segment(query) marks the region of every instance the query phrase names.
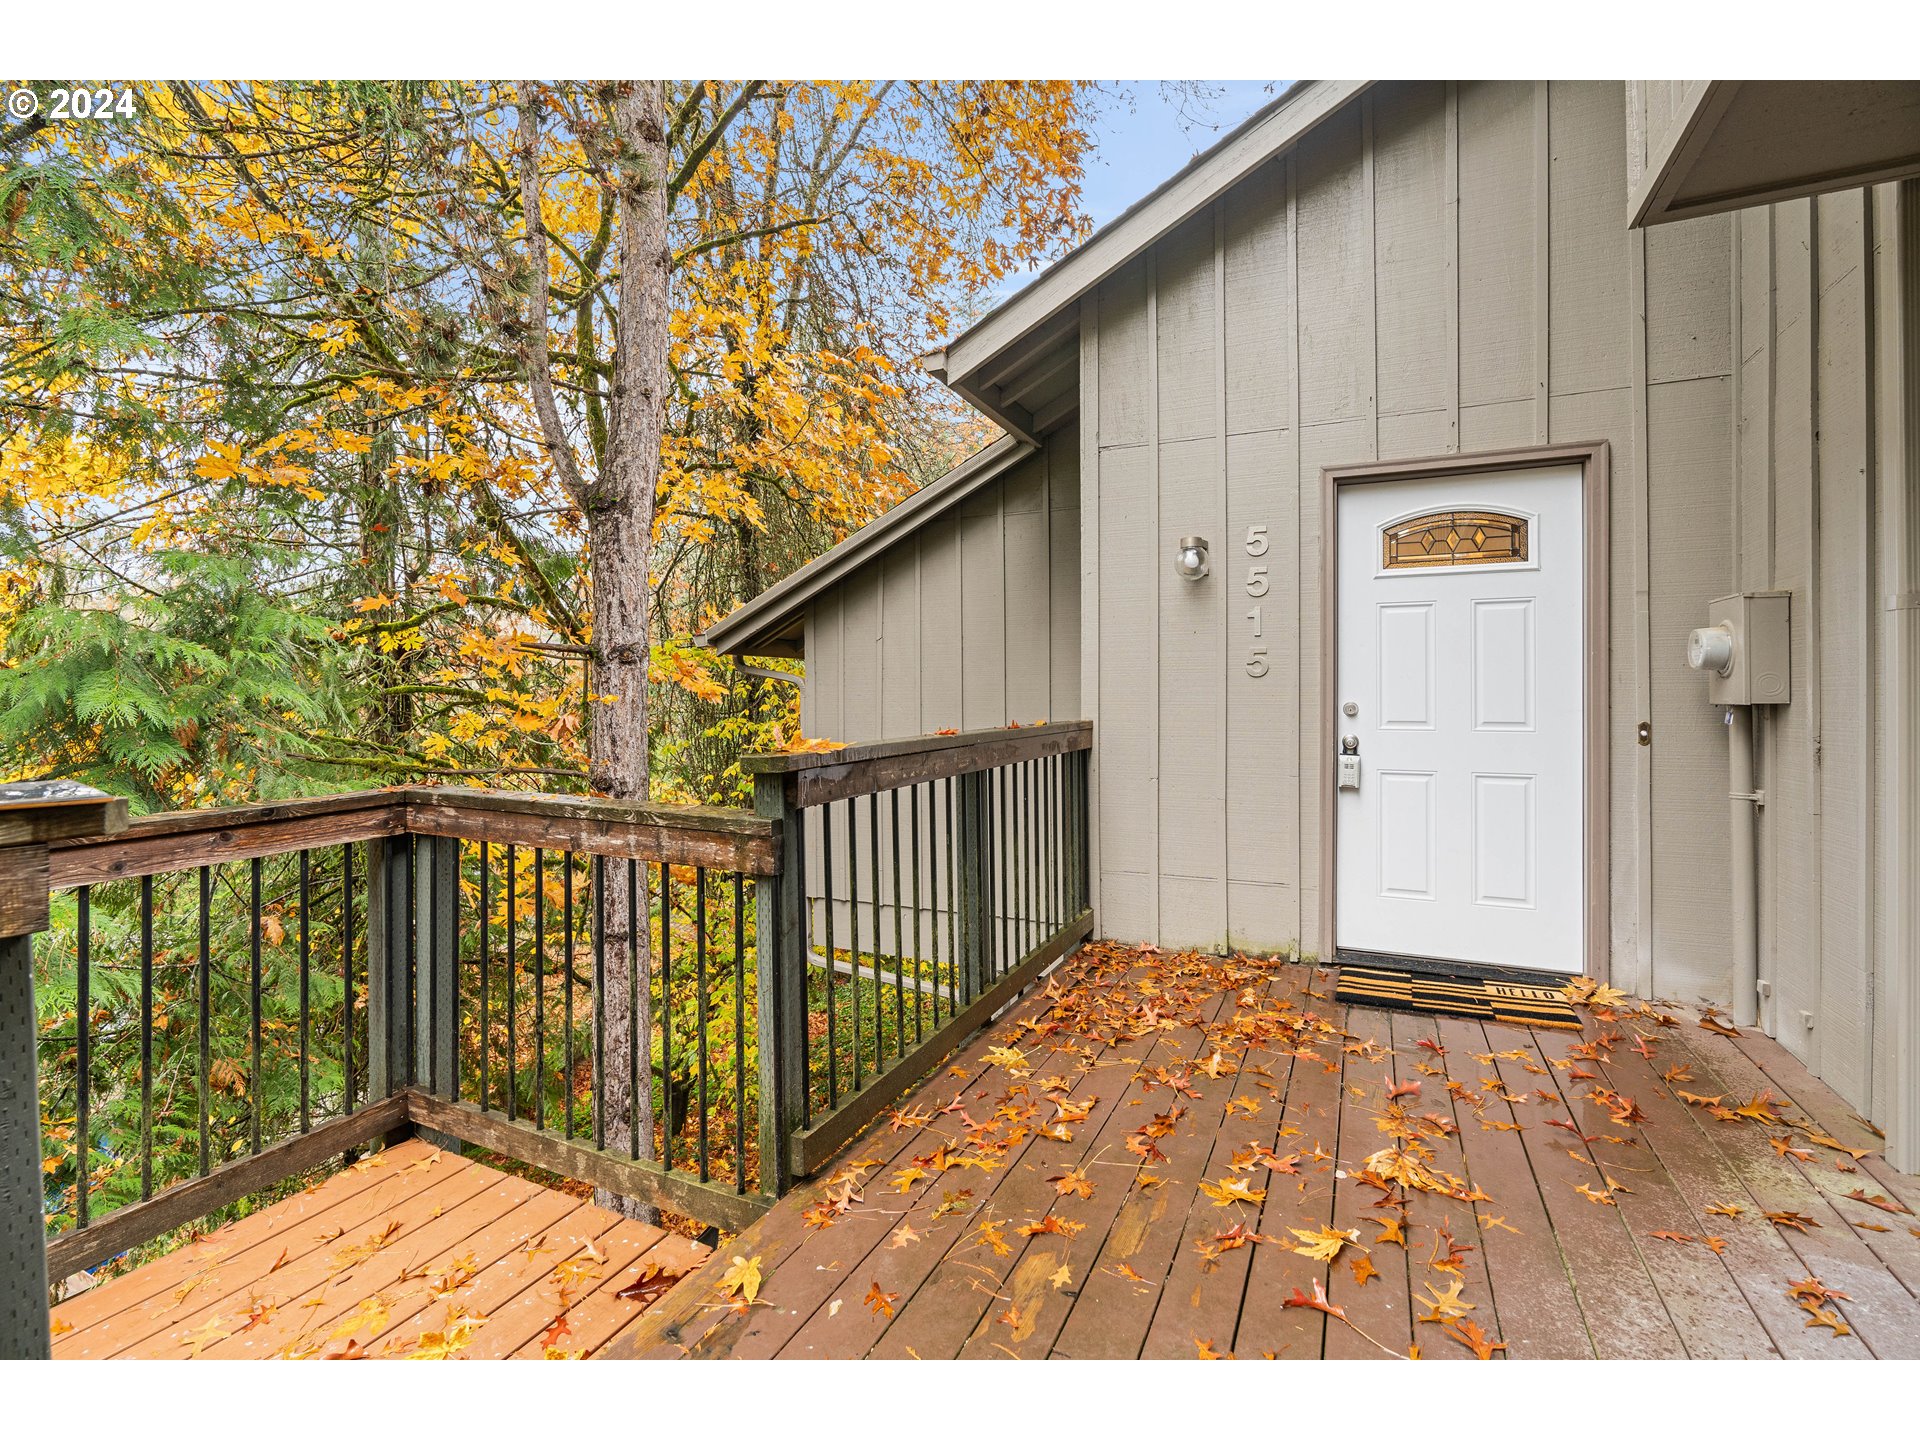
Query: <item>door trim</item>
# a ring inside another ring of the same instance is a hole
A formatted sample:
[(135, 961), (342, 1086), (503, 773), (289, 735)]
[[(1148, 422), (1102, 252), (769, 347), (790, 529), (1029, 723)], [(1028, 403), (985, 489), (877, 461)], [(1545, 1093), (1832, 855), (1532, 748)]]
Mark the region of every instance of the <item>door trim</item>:
[(1583, 593), (1586, 704), (1584, 745), (1585, 871), (1585, 974), (1610, 981), (1611, 818), (1610, 813), (1610, 543), (1610, 446), (1605, 440), (1406, 460), (1322, 467), (1322, 506), (1320, 666), (1322, 697), (1316, 786), (1320, 797), (1320, 929), (1322, 957), (1331, 962), (1339, 944), (1336, 932), (1337, 836), (1336, 777), (1331, 762), (1338, 732), (1338, 500), (1342, 485), (1447, 478), (1464, 473), (1501, 472), (1575, 464), (1581, 469), (1585, 565)]

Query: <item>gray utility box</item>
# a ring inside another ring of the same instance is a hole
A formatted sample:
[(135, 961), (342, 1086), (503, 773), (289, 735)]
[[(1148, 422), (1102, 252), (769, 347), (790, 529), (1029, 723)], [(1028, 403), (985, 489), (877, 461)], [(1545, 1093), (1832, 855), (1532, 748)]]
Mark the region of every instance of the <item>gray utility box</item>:
[[(1723, 665), (1700, 665), (1708, 674), (1708, 700), (1715, 705), (1764, 705), (1789, 703), (1791, 691), (1790, 650), (1790, 592), (1768, 591), (1731, 595), (1710, 601), (1707, 633), (1718, 632), (1731, 642)], [(1698, 646), (1690, 645), (1690, 653), (1697, 653)]]

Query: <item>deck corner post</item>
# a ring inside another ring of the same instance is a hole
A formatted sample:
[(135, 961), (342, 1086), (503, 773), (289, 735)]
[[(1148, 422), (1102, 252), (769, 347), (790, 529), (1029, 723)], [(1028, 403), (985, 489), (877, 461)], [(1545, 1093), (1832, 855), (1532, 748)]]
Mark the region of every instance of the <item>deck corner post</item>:
[(366, 959), (367, 974), (368, 1100), (380, 1100), (408, 1089), (415, 1081), (412, 1051), (413, 993), (413, 912), (410, 900), (414, 884), (414, 837), (409, 833), (369, 841)]
[(39, 1040), (31, 938), (51, 925), (49, 841), (115, 833), (127, 824), (126, 802), (69, 781), (0, 784), (0, 1359), (50, 1359), (51, 1341), (39, 1098), (37, 1089)]
[[(413, 914), (415, 965), (413, 1032), (417, 1038), (413, 1069), (414, 1083), (445, 1099), (457, 1100), (458, 1000), (458, 898), (460, 842), (452, 837), (419, 834), (413, 837)], [(418, 1129), (418, 1136), (453, 1154), (462, 1152), (461, 1141), (437, 1131)]]
[(961, 988), (967, 998), (981, 996), (992, 982), (992, 936), (990, 883), (993, 871), (990, 770), (977, 770), (959, 776), (959, 832), (957, 841), (960, 885), (959, 908)]
[(760, 1154), (760, 1189), (776, 1199), (787, 1189), (792, 1177), (791, 1136), (803, 1124), (803, 1099), (808, 1081), (805, 982), (807, 964), (805, 922), (806, 878), (802, 861), (804, 811), (789, 802), (785, 775), (765, 774), (755, 779), (755, 814), (779, 822), (780, 864), (775, 874), (757, 877), (755, 887)]

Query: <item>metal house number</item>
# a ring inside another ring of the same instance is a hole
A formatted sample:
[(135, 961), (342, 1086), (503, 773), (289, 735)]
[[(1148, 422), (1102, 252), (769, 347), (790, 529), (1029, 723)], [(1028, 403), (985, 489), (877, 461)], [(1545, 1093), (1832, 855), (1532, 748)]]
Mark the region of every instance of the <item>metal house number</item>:
[[(1249, 565), (1246, 580), (1246, 593), (1257, 601), (1269, 592), (1268, 566), (1263, 564)], [(1267, 647), (1256, 643), (1250, 649), (1245, 662), (1246, 674), (1252, 678), (1262, 678), (1269, 673), (1270, 667), (1267, 658)], [(1247, 531), (1245, 546), (1247, 555), (1255, 559), (1266, 555), (1269, 545), (1266, 525), (1252, 525)], [(1257, 603), (1245, 614), (1252, 626), (1252, 638), (1258, 642), (1263, 636), (1262, 607)]]

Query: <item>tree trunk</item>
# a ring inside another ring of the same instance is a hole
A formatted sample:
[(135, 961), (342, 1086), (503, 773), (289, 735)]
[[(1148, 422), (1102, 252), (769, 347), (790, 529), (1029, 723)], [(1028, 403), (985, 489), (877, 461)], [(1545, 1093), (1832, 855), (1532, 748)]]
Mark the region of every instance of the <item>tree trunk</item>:
[[(584, 488), (592, 587), (592, 624), (596, 671), (589, 741), (591, 787), (597, 793), (643, 801), (649, 794), (647, 690), (650, 654), (649, 573), (655, 502), (660, 477), (669, 341), (666, 118), (662, 85), (656, 81), (622, 81), (614, 106), (619, 148), (619, 334), (615, 350), (606, 462)], [(643, 1156), (654, 1154), (651, 1070), (652, 1007), (645, 987), (636, 987), (626, 965), (610, 965), (604, 1001), (610, 1044), (606, 1128), (609, 1146), (626, 1146), (633, 1126)], [(636, 928), (642, 975), (651, 970), (645, 909), (630, 918), (624, 887), (609, 911), (609, 944), (630, 955), (627, 930)], [(638, 1009), (643, 1096), (632, 1095), (626, 1045), (630, 1006)], [(626, 1204), (629, 1214), (645, 1208)]]
[[(582, 472), (554, 396), (548, 338), (548, 249), (539, 210), (539, 85), (522, 81), (520, 128), (521, 195), (531, 273), (530, 313), (525, 342), (528, 376), (545, 443), (562, 483), (584, 514), (589, 551), (594, 698), (589, 725), (590, 789), (597, 794), (642, 801), (649, 797), (648, 714), (650, 558), (668, 380), (670, 247), (667, 225), (667, 134), (663, 86), (658, 80), (615, 83), (613, 109), (618, 177), (619, 310), (604, 461), (589, 474)], [(604, 901), (607, 966), (601, 1023), (604, 1028), (603, 1124), (607, 1147), (657, 1159), (652, 1103), (663, 1082), (651, 1073), (652, 1008), (647, 987), (634, 982), (652, 971), (645, 885), (637, 915), (630, 909), (623, 867), (613, 864)], [(602, 1192), (599, 1202), (635, 1218), (655, 1219), (654, 1209)], [(640, 1036), (638, 1097), (629, 1034)]]

